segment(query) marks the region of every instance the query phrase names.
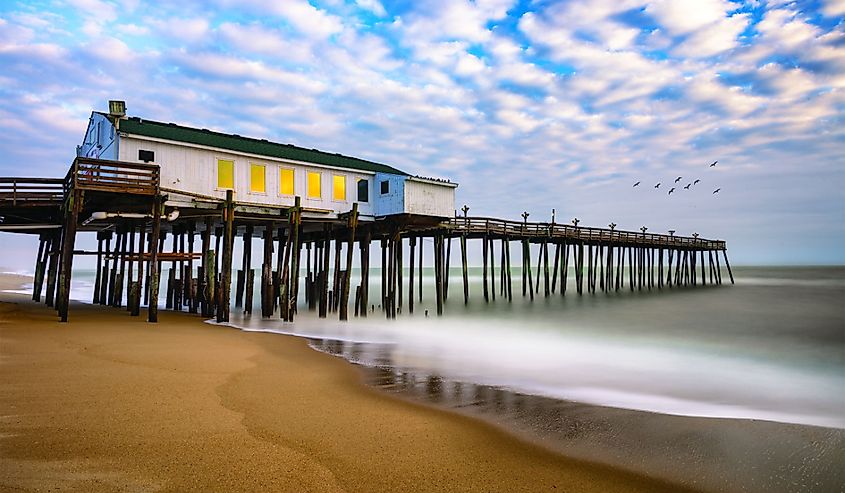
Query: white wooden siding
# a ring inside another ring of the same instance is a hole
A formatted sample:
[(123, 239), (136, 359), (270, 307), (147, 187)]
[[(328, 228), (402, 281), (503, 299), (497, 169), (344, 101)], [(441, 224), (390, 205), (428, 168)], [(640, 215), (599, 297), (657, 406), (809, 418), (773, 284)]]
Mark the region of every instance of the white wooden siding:
[(411, 178), (405, 182), (405, 213), (445, 217), (453, 217), (455, 213), (454, 208), (455, 186)]
[[(234, 164), (234, 188), (236, 201), (265, 205), (294, 205), (294, 196), (280, 195), (279, 167), (294, 168), (294, 193), (302, 198), (302, 204), (305, 208), (320, 209), (336, 213), (348, 212), (357, 198), (357, 179), (367, 179), (369, 187), (369, 203), (359, 203), (359, 212), (363, 215), (373, 215), (374, 185), (374, 173), (350, 171), (336, 168), (304, 165), (273, 158), (256, 157), (225, 150), (202, 149), (171, 143), (143, 139), (124, 134), (120, 137), (119, 160), (139, 163), (138, 151), (142, 149), (155, 152), (155, 164), (160, 165), (161, 187), (225, 199), (225, 190), (217, 189), (217, 159), (233, 160)], [(250, 163), (265, 165), (265, 193), (250, 193)], [(306, 177), (308, 170), (321, 173), (321, 199), (308, 199)], [(333, 200), (333, 175), (346, 176), (346, 201)]]

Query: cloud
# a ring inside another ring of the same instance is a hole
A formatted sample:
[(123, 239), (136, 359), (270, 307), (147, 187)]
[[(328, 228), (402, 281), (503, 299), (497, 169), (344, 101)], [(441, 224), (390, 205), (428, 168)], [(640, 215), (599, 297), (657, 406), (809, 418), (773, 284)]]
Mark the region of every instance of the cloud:
[(355, 0), (355, 3), (361, 8), (367, 10), (380, 17), (383, 17), (387, 15), (385, 8), (379, 0)]
[(845, 0), (823, 0), (822, 5), (821, 11), (825, 16), (830, 17), (835, 17), (845, 15)]
[(693, 2), (680, 2), (673, 0), (652, 0), (647, 5), (646, 12), (650, 14), (669, 32), (675, 34), (687, 34), (703, 28), (717, 22), (726, 17), (727, 13), (736, 9), (740, 5), (724, 0), (697, 0)]

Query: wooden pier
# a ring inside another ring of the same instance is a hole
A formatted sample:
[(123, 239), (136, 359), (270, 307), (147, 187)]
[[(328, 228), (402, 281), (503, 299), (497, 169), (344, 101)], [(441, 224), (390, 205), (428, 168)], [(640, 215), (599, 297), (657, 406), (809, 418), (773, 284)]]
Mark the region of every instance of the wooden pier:
[[(732, 284), (733, 279), (724, 241), (678, 236), (560, 224), (473, 217), (438, 218), (404, 213), (377, 219), (360, 216), (357, 202), (349, 211), (328, 219), (322, 211), (303, 207), (298, 196), (291, 207), (261, 205), (238, 200), (230, 190), (223, 199), (161, 187), (158, 165), (82, 158), (76, 158), (64, 179), (30, 178), (0, 178), (0, 231), (39, 234), (40, 242), (36, 257), (33, 299), (55, 307), (61, 321), (67, 321), (73, 259), (80, 254), (97, 256), (93, 303), (124, 308), (137, 317), (144, 301), (149, 322), (157, 321), (160, 290), (164, 282), (166, 309), (185, 310), (224, 322), (230, 319), (232, 284), (235, 292), (234, 308), (252, 314), (254, 283), (260, 283), (260, 316), (293, 321), (301, 305), (325, 318), (332, 312), (341, 320), (348, 319), (351, 305), (354, 316), (366, 317), (377, 306), (390, 319), (406, 308), (410, 314), (423, 298), (423, 257), (433, 255), (436, 314), (441, 315), (449, 292), (452, 246), (460, 249), (463, 303), (470, 303), (467, 251), (476, 242), (482, 251), (482, 296), (485, 303), (513, 301), (511, 245), (521, 250), (521, 292), (525, 298), (576, 295), (664, 289), (722, 283), (720, 252)], [(380, 301), (370, 299), (370, 250), (373, 242), (380, 244), (382, 263)], [(74, 250), (78, 232), (96, 232), (97, 251)], [(261, 268), (253, 269), (252, 238), (262, 241)], [(238, 236), (243, 245), (240, 263), (232, 257)], [(351, 273), (356, 266), (360, 269), (359, 283), (353, 287)], [(360, 265), (353, 266), (353, 249), (360, 249)], [(164, 262), (170, 265), (168, 279), (160, 279)], [(532, 258), (532, 245), (538, 245), (536, 258)]]

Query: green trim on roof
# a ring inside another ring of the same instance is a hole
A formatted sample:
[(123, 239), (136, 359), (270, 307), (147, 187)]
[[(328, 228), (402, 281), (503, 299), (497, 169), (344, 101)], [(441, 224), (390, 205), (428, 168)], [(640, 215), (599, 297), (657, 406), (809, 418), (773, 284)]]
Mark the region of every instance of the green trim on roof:
[(133, 117), (119, 121), (119, 130), (124, 133), (200, 145), (270, 157), (286, 159), (348, 169), (404, 175), (408, 174), (390, 166), (357, 158), (324, 152), (314, 149), (307, 149), (288, 144), (282, 144), (235, 135), (216, 132), (205, 129), (197, 129), (169, 123), (164, 123)]

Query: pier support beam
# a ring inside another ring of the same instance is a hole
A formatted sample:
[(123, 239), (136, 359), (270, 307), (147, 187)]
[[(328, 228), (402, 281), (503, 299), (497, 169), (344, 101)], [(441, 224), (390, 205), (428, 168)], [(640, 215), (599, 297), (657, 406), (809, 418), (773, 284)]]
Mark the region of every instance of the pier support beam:
[(57, 305), (59, 316), (61, 322), (67, 322), (68, 318), (68, 311), (72, 272), (73, 256), (78, 218), (78, 214), (81, 209), (84, 196), (84, 192), (72, 188), (65, 206), (64, 216), (64, 221), (61, 264), (59, 278), (59, 295)]
[(339, 319), (343, 321), (348, 320), (348, 306), (350, 287), (353, 258), (353, 251), (358, 220), (358, 203), (354, 202), (347, 221), (347, 226), (349, 229), (349, 236), (346, 253), (346, 262), (341, 295), (340, 304)]
[(232, 190), (227, 190), (224, 204), (223, 215), (224, 226), (223, 237), (223, 252), (221, 264), (221, 281), (219, 289), (219, 297), (217, 313), (217, 322), (228, 322), (230, 318), (230, 299), (233, 249), (234, 243), (234, 199)]
[(149, 287), (150, 295), (148, 307), (148, 322), (158, 322), (159, 284), (160, 286), (160, 264), (158, 260), (159, 251), (163, 245), (159, 238), (161, 233), (160, 228), (162, 209), (162, 199), (160, 195), (156, 195), (154, 199), (152, 225), (150, 243), (152, 247), (149, 263), (150, 285)]

